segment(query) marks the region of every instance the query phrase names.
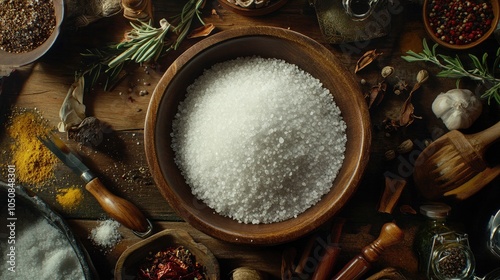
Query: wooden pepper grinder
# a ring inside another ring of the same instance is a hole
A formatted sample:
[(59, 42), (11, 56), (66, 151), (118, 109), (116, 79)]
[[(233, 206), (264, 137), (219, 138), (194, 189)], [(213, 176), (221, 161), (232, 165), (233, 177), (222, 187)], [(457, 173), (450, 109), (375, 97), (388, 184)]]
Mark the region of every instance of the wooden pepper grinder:
[(393, 223), (385, 223), (378, 238), (370, 244), (362, 249), (361, 253), (352, 259), (349, 263), (345, 265), (343, 269), (332, 278), (336, 280), (356, 280), (361, 278), (365, 272), (371, 268), (371, 264), (378, 260), (380, 256), (386, 248), (402, 241), (404, 236), (403, 231)]
[(130, 20), (146, 21), (153, 20), (153, 9), (152, 0), (122, 0), (122, 5), (124, 9), (123, 13), (124, 17)]

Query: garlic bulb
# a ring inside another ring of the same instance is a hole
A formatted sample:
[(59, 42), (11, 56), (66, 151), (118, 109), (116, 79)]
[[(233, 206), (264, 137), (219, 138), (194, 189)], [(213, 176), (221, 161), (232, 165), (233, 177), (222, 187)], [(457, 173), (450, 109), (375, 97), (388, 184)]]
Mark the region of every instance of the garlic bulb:
[(453, 89), (443, 93), (441, 93), (437, 96), (432, 105), (432, 110), (435, 115), (442, 120), (449, 130), (469, 128), (482, 112), (482, 103), (470, 90), (464, 89)]

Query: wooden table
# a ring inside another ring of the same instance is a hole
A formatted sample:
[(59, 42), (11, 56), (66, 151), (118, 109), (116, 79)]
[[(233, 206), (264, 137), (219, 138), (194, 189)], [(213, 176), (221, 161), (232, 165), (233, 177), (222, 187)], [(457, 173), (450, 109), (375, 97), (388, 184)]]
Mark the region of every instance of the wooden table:
[[(245, 17), (224, 9), (216, 0), (206, 2), (203, 14), (205, 22), (214, 24), (217, 32), (241, 26), (270, 25), (298, 31), (320, 42), (337, 56), (357, 80), (377, 81), (380, 69), (386, 65), (395, 66), (395, 75), (413, 85), (419, 69), (427, 69), (432, 77), (415, 95), (415, 113), (422, 117), (408, 127), (392, 132), (381, 129), (382, 121), (387, 117), (394, 118), (405, 98), (388, 91), (382, 103), (371, 111), (373, 137), (371, 158), (364, 179), (355, 195), (339, 215), (347, 219), (341, 239), (342, 253), (337, 265), (339, 269), (366, 245), (375, 239), (384, 220), (395, 220), (405, 232), (404, 242), (388, 249), (368, 274), (374, 273), (385, 267), (394, 267), (405, 273), (409, 279), (417, 279), (417, 259), (412, 249), (414, 234), (422, 220), (420, 216), (401, 212), (398, 207), (405, 204), (416, 210), (423, 200), (414, 188), (411, 178), (411, 158), (402, 157), (395, 162), (386, 162), (383, 154), (406, 139), (421, 141), (434, 138), (446, 132), (446, 127), (431, 113), (430, 106), (436, 94), (455, 87), (455, 80), (434, 77), (439, 69), (429, 64), (404, 62), (400, 57), (409, 49), (421, 51), (421, 39), (426, 37), (421, 20), (420, 6), (405, 1), (402, 12), (393, 16), (390, 35), (364, 42), (335, 45), (326, 43), (319, 28), (314, 9), (306, 0), (291, 0), (275, 13), (260, 17)], [(201, 39), (184, 40), (180, 48), (160, 60), (160, 67), (146, 74), (143, 67), (138, 67), (118, 84), (112, 91), (105, 92), (98, 86), (85, 96), (87, 113), (110, 125), (115, 133), (117, 142), (109, 146), (119, 148), (100, 151), (78, 146), (72, 140), (67, 143), (76, 149), (99, 175), (112, 192), (133, 202), (153, 221), (155, 232), (169, 228), (186, 229), (195, 240), (204, 244), (211, 250), (220, 262), (222, 275), (225, 280), (232, 269), (246, 265), (264, 271), (274, 278), (279, 278), (282, 252), (291, 247), (301, 249), (308, 236), (294, 242), (267, 247), (243, 246), (219, 241), (193, 228), (178, 217), (160, 194), (149, 175), (144, 150), (143, 131), (148, 102), (157, 82), (171, 62), (186, 49)], [(78, 30), (64, 30), (53, 48), (36, 63), (20, 68), (5, 81), (2, 105), (11, 105), (22, 108), (37, 108), (52, 126), (59, 122), (58, 111), (78, 69), (79, 53), (86, 48), (120, 40), (124, 30), (129, 28), (127, 20), (120, 15), (106, 18)], [(54, 198), (58, 187), (84, 186), (78, 177), (62, 164), (57, 166), (54, 181), (43, 186), (26, 185), (66, 218), (70, 226), (86, 247), (101, 278), (112, 279), (114, 266), (121, 253), (129, 246), (140, 240), (126, 228), (119, 228), (124, 239), (109, 252), (103, 252), (88, 240), (89, 233), (105, 215), (95, 200), (86, 192), (83, 204), (73, 211), (63, 210)], [(477, 241), (482, 229), (475, 226), (482, 209), (478, 205), (487, 198), (499, 198), (498, 178), (477, 195), (463, 202), (455, 204), (451, 221), (467, 232)], [(383, 215), (376, 210), (384, 185), (384, 175), (387, 171), (408, 179), (408, 185), (392, 215)], [(482, 130), (500, 119), (498, 104), (486, 105), (480, 118), (466, 133)], [(177, 15), (182, 5), (180, 1), (155, 1), (155, 18)], [(357, 74), (353, 71), (357, 60), (364, 52), (373, 49), (383, 53), (373, 64)], [(498, 43), (492, 39), (470, 51), (477, 54), (487, 51), (493, 56)], [(9, 141), (3, 132), (1, 158), (4, 163), (10, 162)], [(495, 263), (485, 260), (477, 263), (480, 276), (495, 267)], [(145, 90), (150, 94), (139, 96), (139, 90)], [(311, 271), (315, 262), (310, 261)], [(448, 54), (453, 52), (439, 49)]]

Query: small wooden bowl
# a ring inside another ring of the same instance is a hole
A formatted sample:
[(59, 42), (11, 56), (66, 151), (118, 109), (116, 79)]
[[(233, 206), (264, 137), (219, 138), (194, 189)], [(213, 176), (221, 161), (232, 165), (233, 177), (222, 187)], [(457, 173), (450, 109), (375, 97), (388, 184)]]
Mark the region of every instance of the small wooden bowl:
[[(319, 43), (299, 33), (282, 28), (257, 26), (232, 29), (215, 34), (199, 42), (181, 55), (173, 62), (159, 82), (152, 95), (145, 122), (145, 150), (148, 163), (158, 188), (173, 209), (192, 226), (216, 238), (235, 243), (270, 245), (287, 242), (303, 236), (317, 228), (331, 218), (344, 206), (355, 191), (368, 161), (371, 138), (371, 129), (368, 109), (358, 84), (353, 76), (331, 52)], [(318, 79), (330, 90), (347, 126), (347, 138), (345, 159), (329, 193), (325, 194), (319, 202), (295, 218), (276, 223), (264, 224), (242, 224), (230, 218), (217, 214), (205, 204), (195, 198), (175, 162), (171, 142), (172, 122), (177, 112), (178, 104), (185, 99), (186, 89), (206, 69), (217, 63), (240, 57), (255, 56), (281, 59), (296, 65)]]
[(259, 8), (245, 8), (231, 3), (226, 0), (218, 0), (219, 4), (220, 4), (225, 8), (235, 13), (245, 16), (250, 16), (248, 17), (257, 16), (262, 16), (273, 12), (277, 10), (283, 6), (289, 0), (271, 0), (271, 1), (267, 6)]
[(56, 20), (56, 24), (54, 30), (49, 38), (41, 45), (35, 49), (31, 51), (22, 53), (13, 53), (1, 50), (0, 51), (0, 66), (19, 67), (30, 63), (35, 61), (42, 56), (49, 50), (56, 40), (58, 36), (60, 31), (60, 27), (64, 17), (64, 0), (53, 0), (55, 14)]
[(425, 29), (428, 35), (435, 42), (442, 46), (450, 49), (459, 50), (464, 50), (472, 48), (480, 44), (486, 40), (492, 35), (496, 28), (499, 21), (500, 10), (500, 6), (498, 0), (490, 0), (492, 7), (494, 18), (492, 21), (490, 28), (481, 38), (468, 44), (461, 45), (453, 44), (448, 43), (443, 41), (435, 35), (433, 29), (430, 25), (428, 16), (429, 12), (427, 8), (430, 0), (424, 0), (423, 7), (423, 20)]
[(195, 257), (197, 262), (201, 264), (205, 267), (205, 272), (208, 280), (216, 280), (220, 279), (220, 271), (218, 261), (209, 249), (201, 243), (196, 243), (188, 232), (182, 230), (168, 229), (162, 231), (132, 245), (123, 252), (117, 262), (115, 268), (115, 280), (130, 279), (136, 279), (140, 266), (146, 262), (146, 257), (150, 256), (150, 253), (154, 254), (159, 251), (164, 250), (170, 247), (175, 247), (182, 246), (190, 251)]

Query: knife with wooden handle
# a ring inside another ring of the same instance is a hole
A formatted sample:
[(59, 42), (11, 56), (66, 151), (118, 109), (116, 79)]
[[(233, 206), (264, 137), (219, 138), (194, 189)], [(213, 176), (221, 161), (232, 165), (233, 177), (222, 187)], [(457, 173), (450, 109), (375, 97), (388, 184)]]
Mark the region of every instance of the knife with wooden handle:
[(48, 134), (45, 138), (39, 137), (40, 141), (60, 159), (86, 182), (86, 189), (94, 196), (105, 212), (112, 218), (119, 222), (126, 227), (133, 230), (136, 235), (140, 237), (146, 237), (152, 232), (152, 226), (150, 222), (136, 206), (129, 201), (115, 195), (108, 190), (102, 183), (78, 157), (75, 153), (70, 150), (61, 139), (52, 134)]

